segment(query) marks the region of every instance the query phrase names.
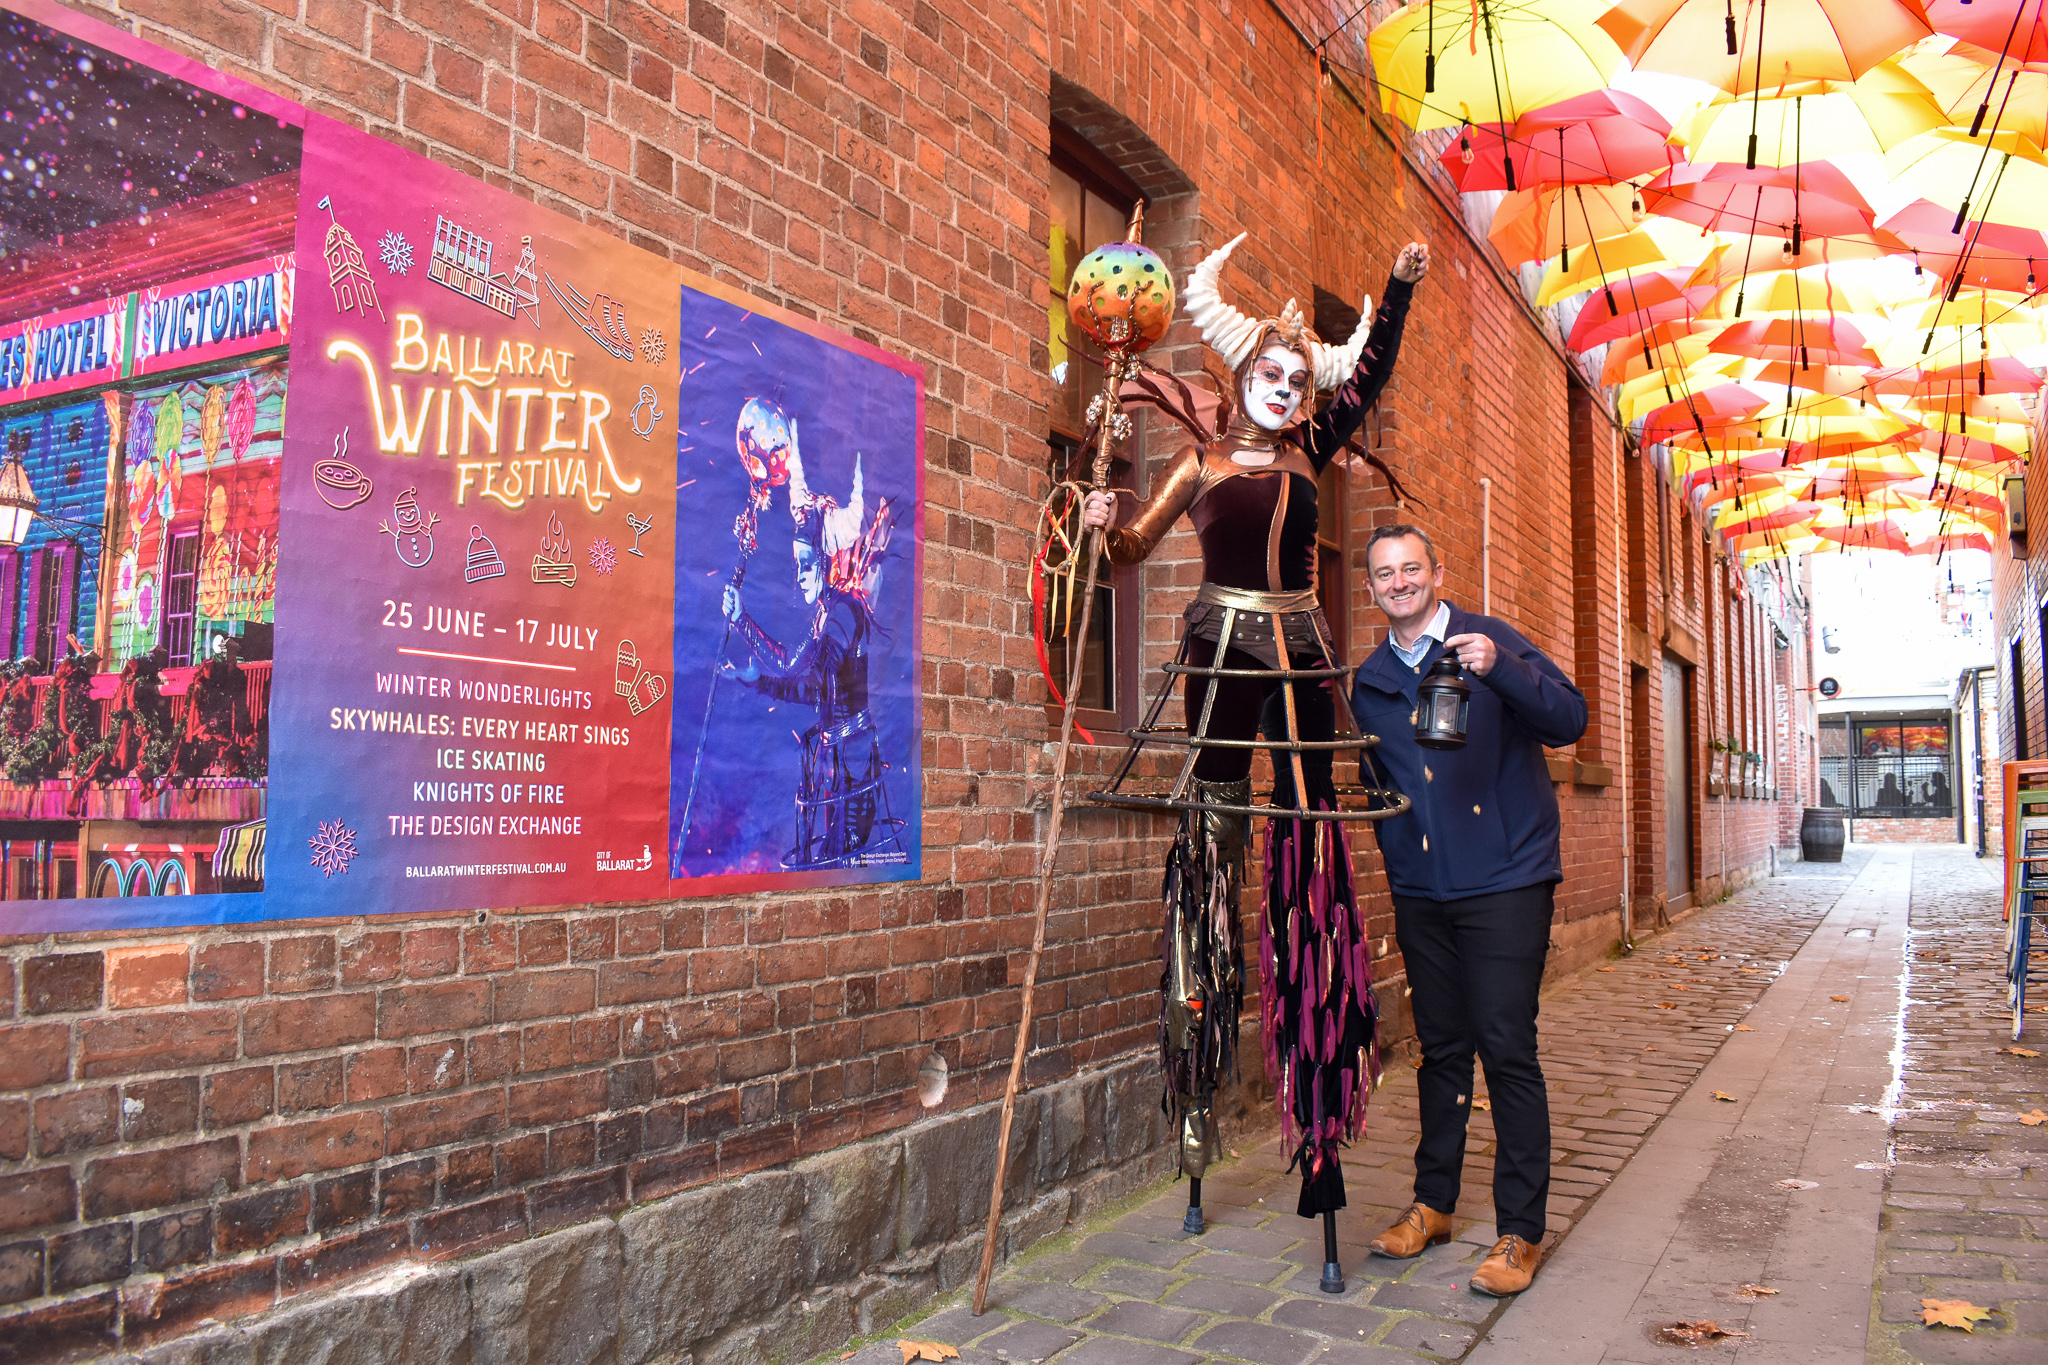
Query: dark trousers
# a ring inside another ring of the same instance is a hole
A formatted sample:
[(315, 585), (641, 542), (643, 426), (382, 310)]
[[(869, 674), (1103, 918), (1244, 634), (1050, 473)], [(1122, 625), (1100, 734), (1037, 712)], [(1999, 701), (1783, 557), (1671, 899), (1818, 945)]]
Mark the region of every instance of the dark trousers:
[(1455, 1210), (1459, 1195), (1476, 1055), (1484, 1065), (1496, 1135), (1494, 1198), (1498, 1235), (1516, 1234), (1535, 1244), (1544, 1237), (1551, 1154), (1548, 1100), (1537, 1051), (1538, 994), (1554, 910), (1554, 883), (1542, 883), (1505, 892), (1450, 901), (1395, 895), (1396, 929), (1412, 993), (1410, 1001), (1424, 1060), (1418, 1078), (1421, 1135), (1416, 1154), (1415, 1200), (1442, 1213)]

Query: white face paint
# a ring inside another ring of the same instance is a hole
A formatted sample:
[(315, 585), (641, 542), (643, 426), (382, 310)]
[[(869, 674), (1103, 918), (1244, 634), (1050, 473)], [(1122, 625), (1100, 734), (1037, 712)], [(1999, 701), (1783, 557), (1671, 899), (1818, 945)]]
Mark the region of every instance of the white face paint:
[(1300, 353), (1275, 343), (1262, 351), (1254, 360), (1245, 384), (1244, 399), (1246, 416), (1261, 429), (1278, 432), (1292, 422), (1306, 400), (1310, 386), (1310, 373), (1306, 359)]
[(793, 555), (795, 563), (797, 584), (807, 604), (815, 604), (822, 594), (825, 584), (825, 567), (823, 559), (811, 545), (801, 540), (793, 542)]

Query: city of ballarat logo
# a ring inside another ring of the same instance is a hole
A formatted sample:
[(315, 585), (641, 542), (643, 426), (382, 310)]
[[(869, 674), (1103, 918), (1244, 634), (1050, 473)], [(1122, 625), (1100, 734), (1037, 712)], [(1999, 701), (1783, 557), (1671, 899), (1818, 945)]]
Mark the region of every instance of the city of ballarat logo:
[(601, 872), (614, 871), (646, 871), (654, 864), (650, 846), (644, 845), (641, 854), (637, 857), (614, 858), (610, 851), (600, 851), (597, 855), (597, 870)]

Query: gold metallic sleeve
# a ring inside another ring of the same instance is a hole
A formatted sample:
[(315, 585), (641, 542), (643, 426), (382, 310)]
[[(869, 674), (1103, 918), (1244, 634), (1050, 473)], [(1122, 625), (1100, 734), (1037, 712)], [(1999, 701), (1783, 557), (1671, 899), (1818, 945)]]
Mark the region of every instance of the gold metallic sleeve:
[(1201, 447), (1191, 444), (1182, 449), (1163, 472), (1154, 494), (1127, 524), (1112, 528), (1105, 536), (1105, 551), (1113, 564), (1130, 565), (1143, 561), (1192, 504), (1201, 478)]

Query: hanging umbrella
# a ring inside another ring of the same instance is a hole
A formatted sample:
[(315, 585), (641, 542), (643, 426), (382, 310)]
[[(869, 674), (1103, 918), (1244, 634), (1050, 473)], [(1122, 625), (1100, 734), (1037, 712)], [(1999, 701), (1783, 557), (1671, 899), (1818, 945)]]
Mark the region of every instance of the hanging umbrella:
[(1969, 530), (1936, 536), (1930, 539), (1909, 545), (1905, 552), (1909, 555), (1939, 555), (1947, 551), (1960, 550), (1980, 550), (1991, 553), (1993, 546), (1992, 534), (1980, 527), (1974, 527)]
[[(1904, 553), (1909, 549), (1902, 531), (1886, 518), (1837, 525), (1813, 526), (1813, 533), (1824, 541), (1831, 543), (1835, 550), (1876, 549)], [(1814, 553), (1827, 552), (1821, 547), (1815, 547)]]
[(1882, 243), (1868, 204), (1844, 174), (1826, 162), (1748, 170), (1739, 163), (1721, 162), (1678, 165), (1646, 186), (1642, 196), (1647, 210), (1712, 230), (1748, 234), (1763, 230), (1783, 231), (1793, 243), (1793, 256), (1802, 256), (1805, 239), (1843, 237)]
[(1712, 355), (1707, 348), (1717, 327), (1696, 332), (1686, 321), (1678, 320), (1653, 327), (1622, 344), (1612, 345), (1603, 364), (1601, 383), (1608, 385), (1625, 385), (1633, 381), (1668, 376), (1681, 379), (1692, 374), (1733, 372), (1742, 362), (1732, 357)]
[(2042, 0), (1926, 0), (1924, 7), (1927, 20), (1936, 33), (1953, 36), (1992, 57), (2005, 58), (2008, 64), (2048, 62), (2048, 27), (2044, 27)]
[(1638, 69), (1669, 72), (1708, 82), (1736, 95), (1797, 80), (1851, 81), (1930, 32), (1917, 4), (1907, 0), (1759, 0), (1753, 6), (1746, 1), (1739, 17), (1729, 0), (1623, 0), (1597, 21)]
[(1684, 402), (1669, 404), (1648, 414), (1640, 439), (1644, 444), (1653, 444), (1685, 435), (1696, 435), (1702, 426), (1710, 434), (1717, 429), (1747, 423), (1753, 415), (1769, 406), (1769, 401), (1738, 384), (1720, 384), (1707, 389)]
[(1997, 127), (2023, 134), (2040, 143), (2048, 144), (2048, 73), (2027, 69), (1971, 47), (1958, 46), (1946, 51), (1935, 50), (1939, 40), (1911, 48), (1896, 59), (1896, 65), (1926, 88), (1946, 115), (1945, 123), (1967, 129), (1974, 127), (1981, 133), (1997, 113)]
[(1729, 98), (1710, 104), (1676, 126), (1671, 136), (1686, 147), (1689, 161), (1745, 161), (1752, 128), (1757, 136), (1757, 165), (1784, 166), (1800, 160), (1815, 161), (1852, 154), (1878, 155), (1915, 135), (1951, 122), (1927, 88), (1893, 63), (1886, 62), (1855, 82), (1807, 82), (1781, 93), (1752, 99)]
[(1923, 268), (1945, 284), (1953, 279), (1966, 249), (1968, 253), (1960, 284), (2026, 294), (2036, 293), (2040, 280), (2048, 280), (2048, 236), (2035, 228), (2008, 222), (1987, 222), (1971, 217), (1955, 232), (1955, 209), (1921, 198), (1885, 218), (1879, 229), (1897, 237), (1912, 251)]
[(1628, 231), (1589, 243), (1583, 252), (1575, 243), (1567, 265), (1559, 259), (1550, 260), (1534, 301), (1538, 307), (1546, 307), (1572, 295), (1604, 286), (1612, 287), (1628, 275), (1679, 267), (1697, 268), (1717, 245), (1717, 238), (1669, 218), (1646, 215)]
[(1798, 365), (1876, 366), (1878, 355), (1869, 347), (1861, 330), (1845, 318), (1818, 313), (1809, 315), (1755, 318), (1731, 324), (1717, 335), (1710, 348), (1719, 353), (1782, 361)]
[(1608, 35), (1594, 25), (1606, 6), (1603, 0), (1424, 0), (1404, 7), (1372, 30), (1369, 49), (1384, 109), (1417, 130), (1483, 123), (1513, 124), (1529, 111), (1606, 87), (1621, 57)]
[(1771, 314), (1849, 313), (1882, 317), (1887, 308), (1869, 284), (1853, 279), (1836, 277), (1825, 266), (1788, 270), (1761, 270), (1741, 280), (1722, 286), (1701, 310), (1702, 317), (1733, 319)]
[(2048, 219), (2048, 156), (2041, 144), (2019, 132), (1989, 130), (1973, 139), (1961, 128), (1942, 128), (1918, 135), (1887, 152), (1884, 164), (1895, 186), (1948, 208), (1960, 221), (1973, 215), (1988, 222), (2025, 226)]
[[(1438, 160), (1464, 192), (1572, 184), (1611, 184), (1654, 176), (1685, 158), (1669, 141), (1672, 126), (1647, 102), (1618, 90), (1601, 89), (1528, 112), (1511, 126), (1491, 122), (1460, 130), (1459, 137), (1448, 144)], [(1507, 183), (1506, 167), (1513, 167), (1514, 184)]]
[(1630, 278), (1625, 288), (1611, 292), (1613, 304), (1619, 311), (1611, 312), (1604, 296), (1596, 294), (1580, 312), (1566, 343), (1569, 350), (1582, 351), (1638, 333), (1655, 324), (1694, 317), (1700, 305), (1712, 297), (1712, 290), (1700, 288), (1688, 289), (1684, 282), (1689, 272), (1683, 269)]
[(1501, 198), (1487, 236), (1509, 267), (1564, 254), (1569, 261), (1572, 253), (1583, 248), (1596, 255), (1587, 244), (1625, 233), (1636, 227), (1636, 191), (1630, 186), (1571, 186), (1549, 189), (1512, 191)]
[(1790, 360), (1752, 360), (1745, 361), (1737, 375), (1743, 382), (1762, 387), (1780, 388), (1789, 386), (1816, 394), (1853, 398), (1864, 397), (1870, 389), (1869, 370), (1860, 366), (1815, 363), (1803, 364)]

